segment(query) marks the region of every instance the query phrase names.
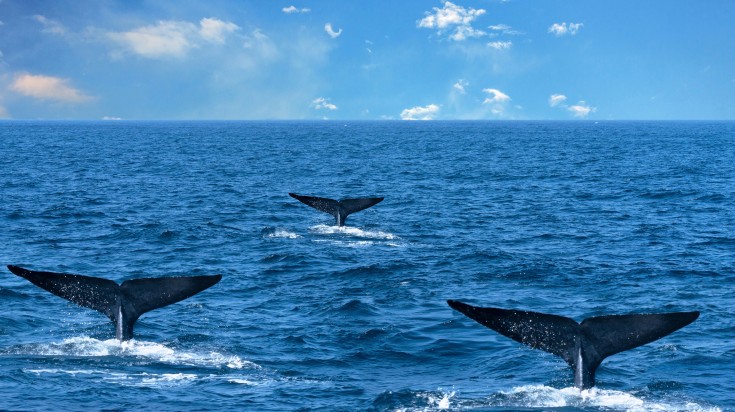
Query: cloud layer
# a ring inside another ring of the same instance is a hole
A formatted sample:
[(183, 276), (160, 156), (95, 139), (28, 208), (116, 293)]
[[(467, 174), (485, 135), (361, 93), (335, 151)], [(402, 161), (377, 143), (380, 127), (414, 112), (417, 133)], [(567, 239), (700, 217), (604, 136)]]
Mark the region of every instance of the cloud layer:
[(92, 98), (71, 86), (69, 80), (55, 77), (23, 73), (16, 75), (10, 86), (11, 90), (22, 95), (40, 100), (44, 100), (69, 103), (77, 103), (84, 102)]
[(482, 91), (490, 95), (483, 101), (483, 105), (489, 105), (491, 112), (494, 116), (503, 116), (505, 113), (507, 104), (512, 99), (508, 95), (495, 88), (487, 88)]
[(119, 45), (127, 52), (144, 57), (153, 59), (171, 57), (179, 58), (184, 56), (191, 50), (207, 43), (214, 44), (224, 44), (228, 36), (240, 28), (235, 24), (212, 18), (202, 18), (198, 25), (184, 21), (160, 21), (156, 24), (141, 27), (125, 32), (108, 32), (108, 38)]
[(511, 48), (512, 46), (512, 42), (510, 41), (493, 41), (495, 42), (491, 42), (487, 43), (487, 46), (494, 49), (499, 50), (506, 50)]
[(561, 109), (565, 109), (571, 113), (575, 117), (582, 118), (586, 118), (590, 113), (594, 113), (596, 111), (596, 107), (589, 106), (585, 101), (580, 101), (575, 105), (570, 106), (565, 103), (567, 99), (566, 95), (560, 94), (553, 94), (549, 97), (548, 102), (550, 107), (556, 107)]
[(327, 33), (331, 38), (335, 38), (339, 37), (342, 33), (341, 27), (338, 31), (334, 31), (334, 30), (331, 23), (326, 23), (324, 27), (324, 28)]
[(443, 8), (434, 7), (432, 12), (425, 12), (425, 17), (416, 24), (421, 28), (436, 29), (439, 36), (449, 31), (448, 38), (455, 41), (461, 41), (471, 37), (480, 37), (486, 35), (484, 31), (473, 28), (471, 24), (475, 20), (480, 16), (487, 12), (483, 9), (464, 8), (448, 1), (445, 1)]
[(575, 105), (569, 106), (568, 109), (575, 117), (585, 118), (591, 113), (595, 112), (597, 108), (589, 106), (585, 101), (580, 101)]
[(561, 94), (552, 94), (549, 98), (549, 103), (550, 107), (555, 107), (565, 102), (567, 98), (565, 95)]
[(426, 106), (422, 107), (417, 106), (412, 108), (403, 110), (400, 115), (402, 120), (433, 120), (440, 110), (439, 106), (435, 104), (431, 104)]
[(48, 18), (42, 15), (34, 15), (33, 19), (40, 23), (43, 27), (42, 32), (44, 33), (56, 35), (62, 35), (66, 34), (66, 28), (59, 22)]
[(307, 8), (298, 8), (292, 5), (291, 6), (282, 8), (282, 11), (287, 14), (310, 13), (311, 9)]
[(548, 32), (553, 34), (558, 37), (563, 36), (568, 34), (574, 36), (572, 35), (576, 35), (583, 25), (582, 23), (571, 23), (571, 22), (567, 25), (566, 21), (561, 23), (555, 23), (549, 27)]
[(328, 101), (329, 100), (323, 97), (320, 97), (315, 99), (312, 102), (312, 107), (313, 107), (317, 110), (337, 110), (338, 108), (337, 106)]

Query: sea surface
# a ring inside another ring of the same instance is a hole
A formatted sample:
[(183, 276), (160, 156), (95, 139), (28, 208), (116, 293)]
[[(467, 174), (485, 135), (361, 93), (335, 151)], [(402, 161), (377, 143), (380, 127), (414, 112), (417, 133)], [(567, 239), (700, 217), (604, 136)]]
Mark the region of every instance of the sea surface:
[[(0, 121), (0, 410), (62, 410), (435, 411), (440, 410), (523, 411), (735, 411), (735, 122), (132, 122), (46, 122)], [(700, 310), (696, 322), (655, 342), (607, 358), (597, 371), (597, 387), (583, 392), (574, 388), (572, 373), (561, 358), (513, 342), (449, 308), (447, 298), (478, 305), (546, 312), (580, 320), (597, 315)], [(8, 264), (39, 270), (89, 275), (120, 281), (142, 277), (223, 274), (222, 282), (184, 301), (146, 313), (137, 323), (133, 341), (116, 342), (112, 324), (104, 315), (63, 300), (8, 272)], [(384, 202), (348, 217), (346, 227), (334, 227), (334, 219), (289, 197), (288, 192), (332, 198), (384, 196)]]

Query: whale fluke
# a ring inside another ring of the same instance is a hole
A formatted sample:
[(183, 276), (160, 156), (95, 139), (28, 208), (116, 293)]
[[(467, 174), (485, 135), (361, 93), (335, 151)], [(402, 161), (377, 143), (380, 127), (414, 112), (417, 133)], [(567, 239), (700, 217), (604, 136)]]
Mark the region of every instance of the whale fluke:
[(449, 306), (481, 324), (507, 337), (536, 349), (540, 349), (558, 356), (565, 360), (574, 371), (575, 386), (581, 389), (586, 389), (594, 386), (596, 369), (605, 358), (614, 354), (646, 344), (661, 338), (691, 323), (698, 318), (699, 312), (681, 312), (654, 314), (609, 315), (588, 318), (579, 323), (570, 318), (554, 315), (535, 312), (494, 308), (475, 307), (458, 301), (448, 300)]
[(96, 310), (104, 314), (115, 324), (116, 338), (120, 340), (130, 340), (133, 336), (133, 326), (140, 316), (147, 312), (188, 298), (212, 286), (221, 280), (221, 275), (151, 278), (143, 278), (128, 280), (119, 285), (113, 281), (101, 278), (80, 275), (29, 270), (8, 264), (8, 269), (14, 274), (24, 278), (39, 287), (81, 306)]
[(366, 198), (344, 199), (339, 201), (332, 199), (318, 197), (298, 195), (293, 193), (289, 193), (290, 196), (307, 205), (316, 209), (327, 213), (335, 217), (338, 226), (344, 226), (347, 216), (351, 214), (368, 208), (382, 201), (384, 197), (372, 198)]

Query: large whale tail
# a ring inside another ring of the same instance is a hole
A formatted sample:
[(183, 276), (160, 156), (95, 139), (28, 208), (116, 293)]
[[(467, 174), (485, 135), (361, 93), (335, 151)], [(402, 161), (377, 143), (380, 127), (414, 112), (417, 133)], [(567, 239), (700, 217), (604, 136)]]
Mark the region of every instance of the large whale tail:
[(449, 306), (481, 324), (507, 337), (536, 349), (540, 349), (563, 358), (574, 371), (575, 386), (581, 389), (586, 389), (594, 386), (596, 369), (605, 358), (614, 354), (646, 344), (661, 338), (691, 323), (698, 318), (700, 312), (682, 312), (655, 314), (612, 315), (587, 318), (580, 323), (566, 317), (535, 312), (477, 307), (453, 300), (447, 300)]
[(297, 195), (293, 193), (289, 193), (290, 196), (307, 205), (318, 210), (328, 213), (335, 217), (337, 226), (344, 226), (347, 216), (351, 214), (368, 208), (382, 201), (384, 197), (372, 198), (366, 198), (344, 199), (339, 201), (332, 199), (318, 197)]
[(151, 278), (142, 278), (124, 281), (121, 285), (107, 279), (80, 275), (28, 270), (17, 266), (8, 265), (8, 269), (14, 274), (24, 278), (39, 287), (81, 306), (96, 310), (106, 315), (115, 324), (116, 338), (120, 340), (130, 340), (133, 336), (133, 326), (140, 316), (149, 311), (178, 302), (194, 295), (212, 286), (221, 280), (221, 275)]

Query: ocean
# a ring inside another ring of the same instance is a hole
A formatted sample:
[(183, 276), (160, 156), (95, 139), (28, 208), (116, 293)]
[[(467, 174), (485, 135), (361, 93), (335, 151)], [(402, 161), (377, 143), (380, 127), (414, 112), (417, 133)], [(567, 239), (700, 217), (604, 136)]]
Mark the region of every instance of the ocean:
[[(84, 122), (0, 121), (0, 347), (0, 410), (81, 410), (424, 411), (453, 410), (510, 411), (735, 411), (735, 152), (735, 122), (523, 122), (356, 122), (326, 121), (284, 122)], [(571, 370), (562, 359), (508, 339), (449, 308), (447, 298), (482, 306), (535, 311), (582, 319), (607, 314), (701, 311), (697, 321), (655, 342), (608, 357), (597, 370), (597, 387), (583, 391), (574, 388)], [(6, 265), (100, 277), (120, 282), (132, 278), (222, 274), (222, 282), (188, 299), (144, 314), (136, 324), (134, 341), (116, 342), (112, 323), (102, 314), (61, 299), (8, 272)], [(334, 227), (334, 219), (289, 197), (288, 192), (336, 199), (379, 196), (385, 201), (350, 216), (345, 227)]]

